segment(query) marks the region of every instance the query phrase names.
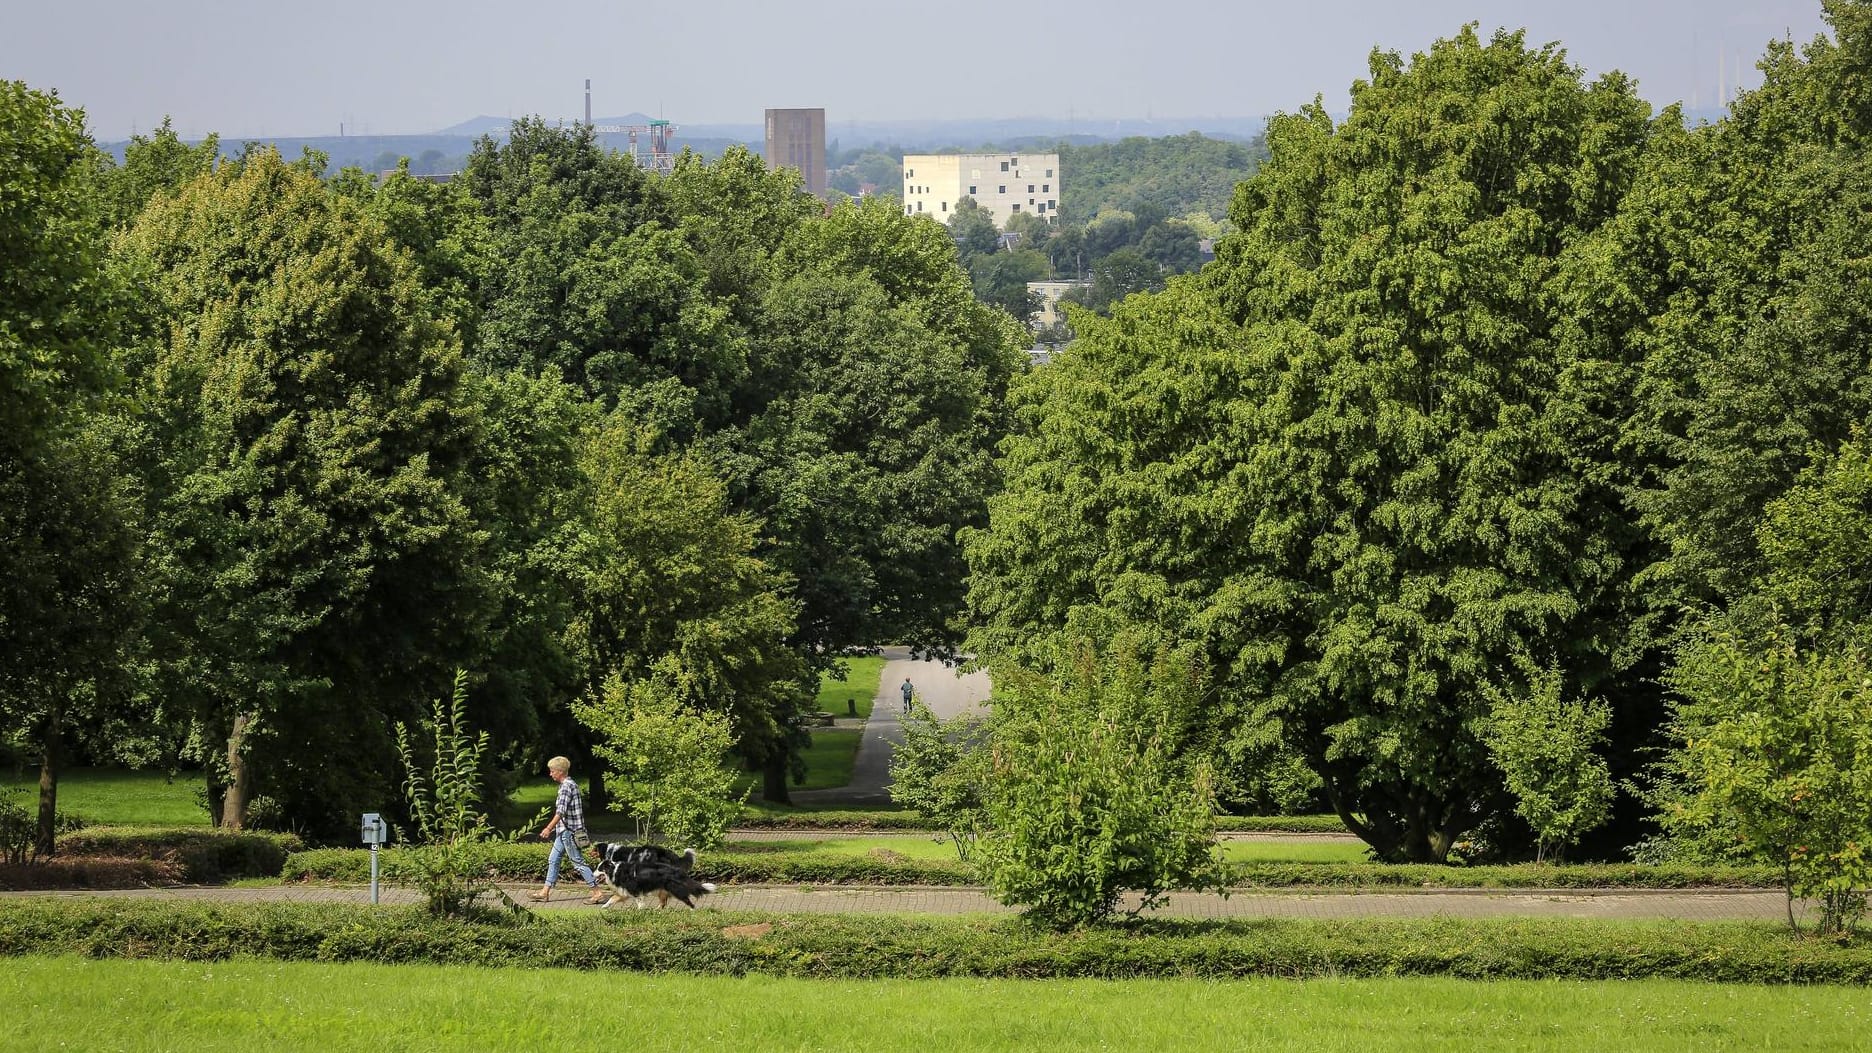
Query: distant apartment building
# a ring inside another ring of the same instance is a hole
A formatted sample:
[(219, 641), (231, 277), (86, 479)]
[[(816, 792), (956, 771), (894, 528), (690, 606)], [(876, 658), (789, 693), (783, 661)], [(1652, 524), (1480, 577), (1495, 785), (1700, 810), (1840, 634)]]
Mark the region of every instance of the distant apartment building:
[(765, 156), (769, 170), (785, 167), (796, 169), (802, 173), (804, 188), (815, 196), (824, 199), (827, 187), (825, 112), (823, 108), (801, 109), (770, 109), (765, 110)]
[(1050, 326), (1065, 322), (1064, 314), (1060, 309), (1060, 301), (1069, 292), (1090, 287), (1090, 282), (1084, 281), (1030, 281), (1025, 284), (1037, 307), (1031, 323), (1036, 327)]
[(998, 227), (1004, 225), (1011, 214), (1025, 212), (1051, 219), (1058, 210), (1060, 187), (1059, 154), (998, 153), (976, 154), (905, 155), (904, 159), (903, 198), (906, 215), (929, 215), (946, 224), (961, 199), (967, 196), (989, 211)]

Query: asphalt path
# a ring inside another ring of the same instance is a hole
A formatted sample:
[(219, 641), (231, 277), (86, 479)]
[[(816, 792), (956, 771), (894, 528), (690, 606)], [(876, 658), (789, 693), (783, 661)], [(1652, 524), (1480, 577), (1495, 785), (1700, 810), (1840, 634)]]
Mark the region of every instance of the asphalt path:
[(818, 790), (794, 790), (789, 795), (795, 803), (838, 804), (876, 804), (889, 802), (889, 760), (896, 745), (903, 742), (901, 686), (906, 678), (911, 681), (915, 694), (939, 719), (948, 720), (966, 712), (976, 712), (990, 696), (990, 680), (984, 670), (962, 676), (956, 667), (939, 661), (913, 659), (907, 647), (883, 647), (885, 662), (870, 717), (865, 724), (850, 783), (843, 787)]

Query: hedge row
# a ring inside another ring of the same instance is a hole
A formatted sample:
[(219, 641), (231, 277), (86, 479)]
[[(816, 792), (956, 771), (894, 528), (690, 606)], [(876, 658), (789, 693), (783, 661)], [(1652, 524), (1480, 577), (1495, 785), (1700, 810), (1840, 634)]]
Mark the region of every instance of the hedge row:
[(0, 954), (78, 953), (90, 956), (207, 960), (248, 957), (303, 961), (418, 963), (774, 975), (817, 978), (1314, 977), (1437, 975), (1481, 979), (1562, 979), (1666, 978), (1748, 983), (1872, 983), (1872, 939), (1847, 942), (1795, 938), (1775, 926), (1746, 924), (1620, 923), (1570, 920), (1362, 919), (1354, 921), (1154, 922), (1057, 934), (1012, 919), (760, 915), (711, 911), (536, 916), (532, 924), (463, 922), (432, 918), (418, 909), (323, 905), (225, 905), (73, 900), (22, 900), (0, 913)]
[(867, 810), (843, 809), (804, 810), (779, 814), (746, 808), (734, 825), (740, 828), (756, 829), (920, 831), (942, 829), (941, 824), (913, 810)]
[[(941, 824), (913, 810), (862, 810), (848, 809), (804, 810), (779, 814), (747, 809), (736, 822), (737, 827), (755, 829), (845, 830), (942, 830)], [(1218, 816), (1217, 830), (1228, 832), (1346, 833), (1346, 828), (1336, 815), (1301, 815), (1297, 816)]]
[[(1261, 862), (1234, 865), (1231, 886), (1243, 888), (1567, 888), (1779, 888), (1779, 872), (1763, 867), (1691, 867), (1624, 864), (1524, 865), (1463, 867), (1366, 863), (1299, 863)], [(822, 853), (749, 850), (730, 845), (701, 855), (697, 870), (701, 878), (729, 883), (843, 885), (968, 885), (980, 882), (972, 867), (954, 859), (922, 860), (883, 856), (833, 856)], [(327, 849), (295, 853), (287, 859), (282, 874), (286, 880), (360, 882), (368, 879), (368, 851), (348, 849)], [(516, 882), (536, 880), (545, 870), (546, 846), (515, 844), (493, 848), (491, 863), (495, 877)], [(387, 874), (395, 875), (400, 853), (394, 848), (384, 851), (383, 865)]]
[(1336, 815), (1328, 814), (1287, 816), (1217, 816), (1216, 827), (1219, 831), (1229, 832), (1331, 833), (1344, 834), (1348, 832), (1342, 821)]
[(57, 855), (75, 863), (85, 860), (132, 860), (153, 862), (172, 872), (184, 883), (212, 884), (245, 878), (278, 876), (291, 853), (303, 850), (305, 844), (293, 834), (246, 832), (236, 833), (210, 829), (107, 827), (91, 827), (59, 837)]

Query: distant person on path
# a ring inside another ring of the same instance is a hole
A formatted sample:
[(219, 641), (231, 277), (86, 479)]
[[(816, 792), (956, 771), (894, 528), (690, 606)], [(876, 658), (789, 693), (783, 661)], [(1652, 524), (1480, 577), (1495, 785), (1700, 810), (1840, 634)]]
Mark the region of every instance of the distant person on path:
[(903, 713), (908, 716), (914, 695), (914, 689), (911, 681), (907, 676), (900, 687), (902, 697)]
[(608, 898), (599, 888), (596, 876), (585, 859), (577, 838), (585, 833), (580, 792), (576, 782), (569, 777), (570, 760), (563, 756), (555, 756), (548, 761), (548, 776), (559, 785), (553, 817), (541, 831), (541, 838), (552, 842), (544, 884), (541, 889), (528, 894), (529, 899), (538, 902), (551, 900), (562, 857), (568, 858), (578, 874), (592, 891), (588, 903), (601, 904)]

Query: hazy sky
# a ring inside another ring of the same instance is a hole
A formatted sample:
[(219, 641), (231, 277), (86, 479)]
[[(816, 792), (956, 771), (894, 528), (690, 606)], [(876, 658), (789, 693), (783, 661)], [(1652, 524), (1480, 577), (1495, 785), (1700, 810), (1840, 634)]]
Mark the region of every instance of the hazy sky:
[(559, 0), (530, 4), (484, 0), (336, 0), (289, 4), (259, 0), (0, 0), (0, 77), (23, 80), (85, 109), (98, 139), (120, 139), (171, 114), (184, 136), (316, 135), (422, 133), (478, 115), (570, 117), (582, 111), (583, 78), (593, 78), (595, 114), (651, 113), (683, 123), (756, 123), (767, 106), (824, 106), (829, 121), (1058, 115), (1086, 122), (1118, 117), (1251, 116), (1295, 108), (1321, 93), (1338, 110), (1373, 46), (1410, 53), (1466, 23), (1528, 29), (1530, 42), (1560, 41), (1586, 70), (1624, 69), (1651, 101), (1715, 104), (1719, 81), (1757, 83), (1753, 64), (1770, 36), (1808, 40), (1823, 29), (1818, 0), (1293, 0), (1093, 0), (1044, 4), (738, 0), (666, 0), (658, 4)]

